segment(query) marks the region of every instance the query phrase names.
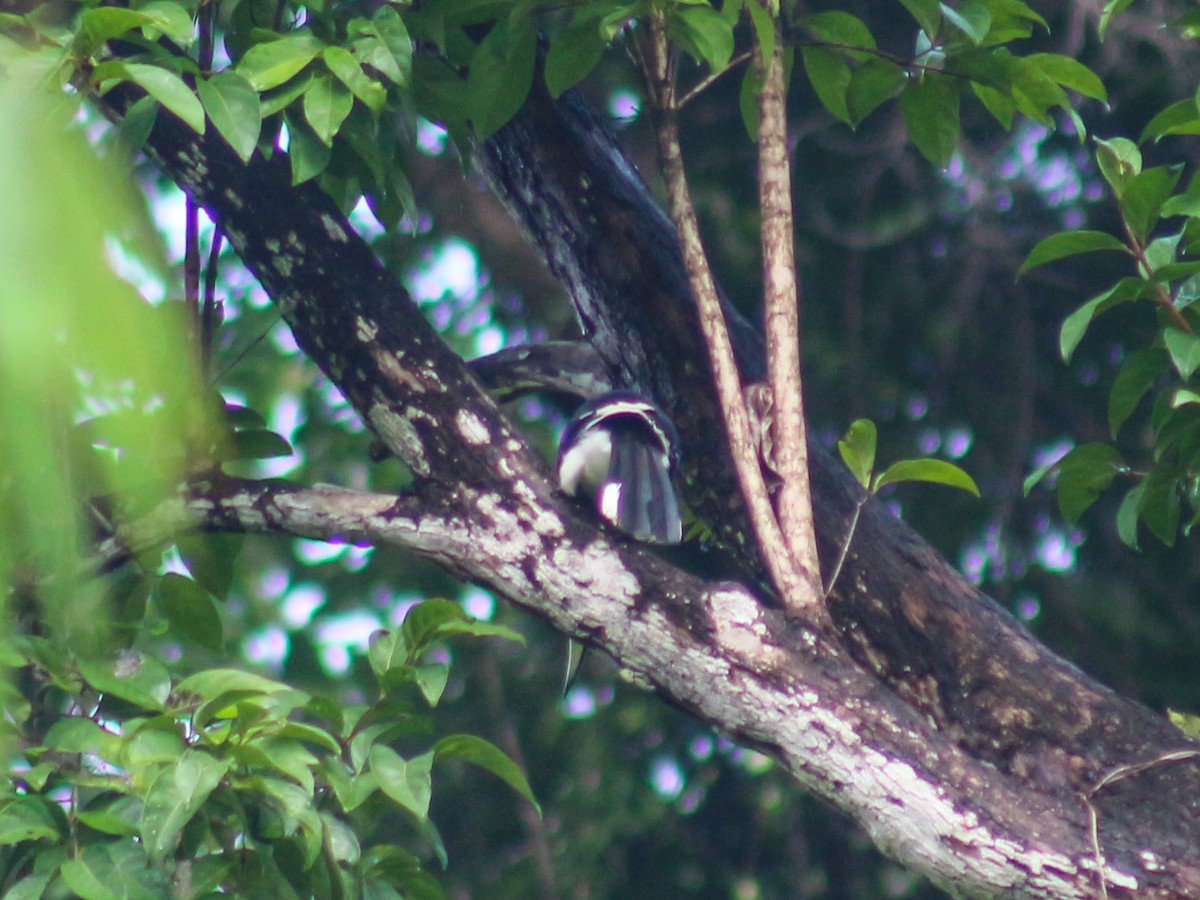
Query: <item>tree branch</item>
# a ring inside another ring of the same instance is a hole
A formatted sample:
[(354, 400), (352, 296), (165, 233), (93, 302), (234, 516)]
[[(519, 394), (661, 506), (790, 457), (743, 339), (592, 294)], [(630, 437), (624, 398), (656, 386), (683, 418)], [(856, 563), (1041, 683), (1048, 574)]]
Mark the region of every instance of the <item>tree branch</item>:
[[(412, 495), (390, 499), (333, 489), (214, 481), (181, 499), (183, 521), (202, 514), (205, 528), (293, 533), (406, 547), (533, 610), (560, 630), (601, 648), (671, 701), (778, 760), (803, 783), (857, 817), (880, 846), (957, 893), (1057, 897), (1094, 897), (1101, 876), (1112, 894), (1175, 898), (1200, 892), (1200, 826), (1187, 805), (1200, 790), (1200, 767), (1189, 757), (1092, 789), (1108, 772), (1196, 748), (1161, 716), (1113, 694), (1049, 652), (875, 502), (866, 502), (829, 607), (840, 634), (796, 627), (741, 584), (703, 582), (652, 553), (606, 534), (551, 487), (545, 462), (536, 456), (326, 197), (312, 185), (292, 186), (286, 162), (255, 158), (243, 166), (212, 129), (202, 138), (165, 113), (158, 117), (148, 144), (163, 168), (209, 210), (284, 313), (301, 346), (417, 475)], [(526, 111), (484, 151), (485, 161), (511, 203), (523, 202), (530, 172), (555, 201), (521, 213), (532, 231), (545, 216), (547, 256), (585, 288), (575, 297), (595, 347), (622, 384), (646, 385), (667, 398), (691, 447), (693, 473), (713, 471), (713, 482), (690, 481), (689, 489), (719, 522), (739, 522), (736, 495), (712, 490), (728, 483), (727, 454), (713, 437), (715, 416), (678, 250), (633, 170), (585, 114), (534, 91)], [(826, 455), (814, 452), (812, 481), (822, 555), (833, 561), (861, 492)], [(731, 343), (745, 372), (756, 367), (755, 342), (735, 322)], [(1093, 808), (1106, 868), (1097, 873), (1089, 823)], [(643, 327), (612, 331), (623, 316)], [(120, 104), (124, 87), (99, 102)]]
[(756, 38), (756, 63), (761, 69), (763, 82), (759, 94), (758, 178), (760, 207), (765, 327), (769, 381), (772, 400), (772, 469), (781, 479), (777, 504), (778, 520), (792, 561), (816, 596), (823, 597), (813, 521), (801, 373), (798, 275), (795, 268), (790, 156), (786, 111), (787, 88), (783, 45), (777, 1), (773, 12), (774, 42), (769, 52)]
[(661, 11), (651, 16), (647, 75), (655, 102), (659, 156), (672, 216), (683, 246), (683, 255), (712, 371), (737, 478), (760, 551), (784, 606), (795, 618), (815, 621), (820, 598), (819, 573), (815, 579), (798, 567), (770, 502), (760, 462), (760, 444), (753, 437), (741, 381), (722, 307), (702, 244), (699, 229), (684, 170), (678, 123), (678, 110), (674, 94), (674, 77), (664, 15)]

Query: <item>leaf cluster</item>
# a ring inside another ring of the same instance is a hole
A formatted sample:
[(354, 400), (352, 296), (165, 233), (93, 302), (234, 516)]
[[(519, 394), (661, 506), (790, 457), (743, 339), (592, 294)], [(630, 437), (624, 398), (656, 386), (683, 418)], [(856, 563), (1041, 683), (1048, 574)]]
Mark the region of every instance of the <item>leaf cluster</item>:
[[(1163, 544), (1173, 545), (1181, 526), (1186, 535), (1200, 520), (1200, 395), (1194, 375), (1200, 366), (1200, 313), (1195, 306), (1200, 291), (1200, 178), (1181, 189), (1182, 165), (1145, 166), (1140, 146), (1127, 138), (1095, 139), (1095, 161), (1115, 201), (1124, 233), (1120, 238), (1105, 232), (1078, 230), (1054, 234), (1033, 247), (1019, 272), (1087, 253), (1114, 253), (1125, 257), (1133, 271), (1079, 306), (1062, 324), (1059, 343), (1062, 359), (1069, 361), (1097, 318), (1117, 306), (1132, 304), (1144, 309), (1155, 328), (1147, 344), (1128, 346), (1108, 397), (1108, 424), (1113, 442), (1144, 402), (1150, 409), (1144, 432), (1148, 452), (1129, 462), (1114, 443), (1092, 442), (1074, 448), (1059, 460), (1037, 470), (1026, 481), (1026, 492), (1053, 471), (1060, 510), (1073, 523), (1119, 478), (1125, 492), (1117, 514), (1117, 529), (1123, 542), (1136, 549), (1142, 524)], [(1150, 122), (1141, 138), (1144, 144), (1186, 127), (1176, 104)], [(1197, 122), (1194, 99), (1188, 102)]]
[[(491, 771), (536, 806), (524, 775), (500, 750), (469, 733), (444, 736), (418, 752), (401, 753), (396, 746), (425, 743), (449, 676), (448, 664), (428, 661), (429, 651), (450, 638), (492, 636), (516, 638), (508, 629), (470, 619), (455, 602), (433, 599), (414, 607), (398, 630), (378, 632), (371, 642), (369, 658), (378, 693), (369, 705), (345, 706), (251, 672), (219, 667), (176, 679), (158, 659), (132, 649), (111, 656), (70, 653), (48, 637), (22, 636), (13, 641), (7, 665), (24, 668), (39, 686), (17, 725), (23, 732), (25, 769), (10, 771), (0, 787), (0, 876), (6, 897), (56, 897), (69, 892), (85, 898), (235, 895), (295, 897), (439, 897), (442, 893), (411, 845), (423, 843), (445, 864), (446, 852), (429, 814), (435, 762), (458, 759)], [(43, 735), (35, 734), (35, 722), (54, 719)]]

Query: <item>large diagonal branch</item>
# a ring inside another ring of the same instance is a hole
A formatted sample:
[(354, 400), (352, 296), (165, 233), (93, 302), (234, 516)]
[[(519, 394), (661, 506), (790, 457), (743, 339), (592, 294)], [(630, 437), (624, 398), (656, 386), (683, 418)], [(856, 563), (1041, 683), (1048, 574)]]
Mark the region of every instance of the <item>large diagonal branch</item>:
[[(865, 507), (838, 596), (846, 644), (790, 626), (741, 585), (703, 583), (649, 553), (602, 535), (550, 487), (546, 470), (461, 362), (424, 323), (416, 307), (319, 189), (292, 185), (286, 163), (255, 158), (244, 166), (211, 129), (202, 139), (164, 113), (147, 144), (162, 168), (212, 214), (287, 318), (299, 344), (418, 478), (409, 498), (385, 498), (263, 485), (198, 484), (181, 503), (203, 515), (190, 521), (212, 528), (267, 530), (406, 546), (496, 590), (604, 649), (674, 702), (774, 756), (806, 784), (857, 817), (880, 845), (949, 887), (1074, 898), (1094, 895), (1097, 875), (1084, 796), (1111, 770), (1187, 744), (1159, 717), (1113, 695), (1046, 651), (945, 565), (922, 541), (871, 503)], [(662, 225), (634, 172), (589, 120), (538, 95), (528, 110), (549, 126), (543, 132), (518, 124), (497, 139), (496, 154), (563, 192), (563, 206), (547, 220), (561, 246), (575, 225), (590, 224), (591, 236), (574, 248), (598, 253), (571, 263), (583, 274), (620, 260), (643, 263), (640, 229)], [(1186, 761), (1147, 769), (1094, 796), (1110, 885), (1174, 897), (1200, 869), (1194, 821), (1182, 813), (1164, 822), (1163, 798), (1196, 794), (1196, 766)], [(613, 334), (605, 324), (624, 299), (594, 290), (596, 347), (602, 356), (625, 344), (609, 361), (673, 398), (702, 397), (687, 301), (668, 231), (660, 231), (641, 301), (646, 329)], [(858, 498), (826, 460), (813, 478), (817, 508), (831, 515), (823, 542), (838, 545), (840, 517)], [(695, 430), (714, 416), (710, 401), (683, 419)], [(738, 513), (709, 490), (715, 520)], [(568, 187), (591, 177), (591, 195), (574, 196)]]
[[(1161, 715), (1114, 694), (1053, 654), (965, 579), (906, 525), (863, 494), (847, 470), (820, 447), (809, 445), (809, 461), (818, 548), (827, 571), (845, 546), (857, 510), (861, 510), (841, 575), (829, 599), (830, 611), (850, 653), (901, 701), (938, 724), (942, 738), (1026, 786), (1031, 794), (1059, 795), (1065, 807), (1079, 805), (1107, 773), (1191, 746)], [(597, 349), (613, 371), (633, 372), (671, 406), (684, 437), (688, 502), (735, 543), (750, 532), (726, 449), (712, 442), (723, 430), (699, 324), (680, 313), (692, 308), (685, 262), (677, 242), (667, 240), (665, 219), (637, 172), (603, 124), (571, 94), (555, 102), (536, 84), (520, 114), (485, 145), (480, 156), (492, 185), (543, 252), (551, 270), (566, 283)], [(1200, 769), (1192, 761), (1155, 768), (1150, 781), (1122, 782), (1122, 796), (1099, 793), (1101, 843), (1109, 863), (1127, 853), (1128, 871), (1144, 870), (1139, 848), (1154, 847), (1154, 862), (1170, 858), (1179, 868), (1163, 881), (1166, 897), (1182, 883), (1200, 892), (1200, 823), (1182, 811), (1165, 822), (1159, 805), (1164, 796), (1192, 796), (1200, 789)], [(763, 341), (727, 309), (739, 365), (747, 381), (763, 377)], [(747, 571), (762, 572), (749, 547)]]

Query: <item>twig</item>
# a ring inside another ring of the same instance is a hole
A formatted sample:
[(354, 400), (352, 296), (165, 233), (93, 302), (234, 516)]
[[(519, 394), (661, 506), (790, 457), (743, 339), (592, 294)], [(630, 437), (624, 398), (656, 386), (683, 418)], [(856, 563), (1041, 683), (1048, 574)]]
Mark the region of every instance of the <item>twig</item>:
[(1108, 899), (1107, 880), (1104, 873), (1105, 869), (1099, 838), (1099, 815), (1091, 799), (1103, 788), (1169, 762), (1180, 761), (1200, 757), (1200, 750), (1189, 749), (1169, 752), (1140, 763), (1116, 767), (1105, 775), (1089, 790), (1081, 796), (1088, 811), (1090, 836), (1101, 896), (1104, 900)]
[(865, 494), (857, 501), (846, 536), (842, 544), (838, 557), (822, 594), (823, 600), (827, 600), (831, 594), (846, 560), (848, 556), (849, 549), (853, 540), (862, 510), (869, 498), (869, 494)]

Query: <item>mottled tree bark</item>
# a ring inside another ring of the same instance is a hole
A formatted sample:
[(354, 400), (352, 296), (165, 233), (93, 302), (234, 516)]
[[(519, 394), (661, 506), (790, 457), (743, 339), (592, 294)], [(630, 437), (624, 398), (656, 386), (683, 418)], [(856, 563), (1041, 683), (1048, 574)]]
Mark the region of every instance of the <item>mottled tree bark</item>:
[[(672, 411), (686, 444), (686, 497), (740, 558), (745, 578), (710, 583), (598, 527), (555, 491), (546, 465), (502, 414), (480, 382), (423, 321), (418, 309), (322, 191), (312, 185), (293, 186), (285, 160), (238, 160), (211, 128), (203, 139), (161, 112), (147, 148), (158, 164), (210, 213), (282, 311), (300, 346), (343, 392), (384, 444), (417, 476), (411, 493), (397, 497), (216, 478), (197, 483), (145, 521), (127, 523), (101, 551), (107, 560), (176, 529), (194, 527), (371, 541), (413, 550), (503, 594), (569, 634), (601, 648), (668, 700), (779, 760), (807, 787), (852, 814), (883, 849), (955, 893), (991, 896), (1086, 897), (1159, 897), (1200, 896), (1199, 749), (1158, 714), (1111, 692), (1048, 651), (999, 607), (973, 588), (918, 536), (874, 502), (865, 503), (829, 604), (834, 626), (786, 621), (759, 589), (762, 573), (737, 494), (679, 252), (671, 227), (605, 129), (575, 101), (555, 103), (536, 89), (520, 116), (480, 149), (489, 178), (566, 286), (612, 382), (651, 391)], [(817, 538), (826, 574), (841, 550), (862, 493), (841, 465), (816, 447), (809, 448)], [(761, 340), (740, 322), (734, 334), (743, 378), (762, 374)], [(101, 100), (119, 116), (124, 87)]]

